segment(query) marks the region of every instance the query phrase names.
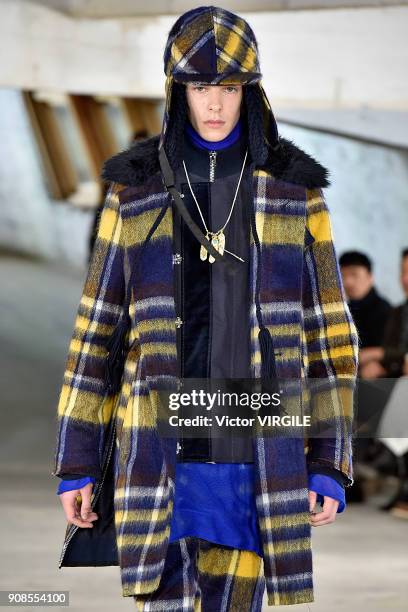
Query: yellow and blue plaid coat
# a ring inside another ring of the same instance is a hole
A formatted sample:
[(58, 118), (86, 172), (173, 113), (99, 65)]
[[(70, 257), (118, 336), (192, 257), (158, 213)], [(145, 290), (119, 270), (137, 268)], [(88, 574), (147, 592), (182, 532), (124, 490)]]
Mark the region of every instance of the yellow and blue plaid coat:
[[(163, 142), (169, 116), (165, 113), (161, 134), (136, 144), (105, 164), (104, 178), (111, 181), (78, 311), (69, 350), (58, 407), (58, 425), (54, 474), (80, 474), (101, 477), (101, 459), (109, 421), (116, 419), (114, 507), (117, 544), (124, 597), (153, 592), (159, 584), (167, 549), (173, 507), (176, 454), (175, 440), (161, 438), (157, 429), (158, 389), (162, 380), (173, 380), (177, 375), (176, 324), (171, 197), (164, 187), (158, 163), (158, 148)], [(252, 376), (259, 379), (261, 363), (255, 300), (257, 266), (261, 266), (259, 294), (264, 323), (273, 337), (277, 375), (287, 380), (317, 380), (323, 384), (293, 398), (299, 412), (309, 410), (315, 422), (331, 420), (333, 434), (330, 438), (272, 437), (262, 435), (254, 439), (255, 497), (263, 548), (264, 571), (269, 605), (295, 604), (313, 601), (312, 553), (308, 493), (308, 466), (311, 462), (333, 467), (348, 477), (348, 485), (353, 483), (351, 426), (358, 351), (358, 336), (346, 302), (333, 239), (330, 217), (323, 190), (328, 184), (325, 168), (291, 142), (281, 137), (281, 147), (267, 164), (253, 168), (253, 207), (260, 244), (261, 261), (251, 234), (250, 285), (252, 304), (248, 322), (252, 336), (251, 356)], [(138, 263), (139, 270), (130, 301), (131, 328), (126, 337), (128, 352), (120, 392), (107, 396), (104, 375), (108, 341), (122, 313), (127, 273)], [(241, 59), (251, 57), (252, 42), (244, 55), (239, 41), (229, 47), (224, 24), (231, 18), (217, 12), (218, 42), (224, 35), (224, 46), (239, 52)], [(167, 203), (165, 214), (141, 255), (140, 248), (150, 228)], [(231, 37), (245, 29), (242, 23), (233, 24)], [(254, 59), (252, 68), (243, 67), (257, 78), (258, 68)], [(180, 65), (172, 49), (173, 73)]]

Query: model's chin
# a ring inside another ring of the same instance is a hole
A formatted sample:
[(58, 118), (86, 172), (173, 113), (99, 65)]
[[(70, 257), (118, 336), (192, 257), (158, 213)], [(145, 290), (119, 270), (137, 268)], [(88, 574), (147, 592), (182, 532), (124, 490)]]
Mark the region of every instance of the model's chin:
[(204, 125), (203, 130), (202, 137), (207, 140), (215, 142), (223, 139), (228, 135), (228, 130), (224, 124), (217, 127), (213, 126)]

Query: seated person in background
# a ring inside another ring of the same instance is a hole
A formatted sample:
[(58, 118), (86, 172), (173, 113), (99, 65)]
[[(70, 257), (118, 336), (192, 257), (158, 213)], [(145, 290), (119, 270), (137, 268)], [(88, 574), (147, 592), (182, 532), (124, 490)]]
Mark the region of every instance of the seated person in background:
[(408, 376), (408, 247), (401, 252), (400, 282), (405, 295), (405, 299), (403, 303), (393, 308), (390, 314), (385, 330), (383, 345), (379, 354), (378, 358), (386, 376), (395, 378), (403, 375)]
[[(382, 377), (396, 378), (408, 374), (408, 320), (408, 247), (402, 251), (401, 258), (400, 279), (401, 285), (406, 297), (403, 303), (395, 307), (391, 307), (383, 332), (383, 338), (380, 346), (364, 346), (364, 326), (366, 322), (362, 324), (360, 320), (361, 316), (361, 306), (356, 305), (353, 299), (348, 303), (360, 334), (362, 328), (362, 345), (359, 374), (360, 378), (372, 379)], [(340, 263), (346, 292), (350, 292), (346, 287), (350, 287), (349, 270), (343, 268), (340, 257)], [(375, 323), (375, 314), (371, 318), (374, 333), (376, 332), (375, 327), (380, 322)]]
[[(339, 259), (345, 289), (349, 302), (350, 309), (360, 335), (360, 360), (359, 377), (365, 379), (387, 378), (394, 379), (403, 375), (408, 376), (408, 303), (408, 248), (402, 251), (401, 257), (400, 280), (406, 298), (404, 302), (396, 307), (390, 307), (387, 301), (380, 297), (374, 289), (370, 261), (365, 255), (356, 252), (346, 253)], [(378, 468), (381, 464), (388, 469), (393, 465), (390, 459), (391, 453), (385, 447), (363, 433), (365, 425), (369, 423), (369, 431), (375, 430), (385, 406), (382, 396), (377, 390), (364, 385), (359, 387), (356, 397), (358, 408), (355, 413), (359, 431), (354, 453), (357, 468), (364, 462)], [(400, 518), (408, 519), (408, 453), (399, 459), (400, 466), (399, 473), (400, 482), (398, 491), (392, 500), (384, 505), (383, 509)], [(364, 501), (363, 473), (357, 469), (353, 489), (346, 494), (347, 501)]]
[[(403, 376), (408, 376), (408, 247), (401, 252), (400, 282), (405, 295), (405, 301), (392, 309), (391, 313), (386, 326), (382, 352), (380, 356), (380, 365), (384, 369), (385, 375), (390, 378), (397, 378)], [(388, 510), (391, 514), (399, 518), (408, 519), (408, 453), (406, 453), (399, 458), (399, 472), (400, 482), (399, 489), (394, 499), (383, 507), (384, 510)]]
[(383, 375), (383, 369), (378, 360), (383, 342), (386, 323), (392, 309), (391, 304), (384, 298), (379, 295), (374, 285), (374, 277), (372, 271), (372, 263), (368, 256), (358, 251), (344, 252), (339, 261), (344, 286), (348, 300), (348, 304), (360, 336), (359, 375), (363, 378), (374, 378)]
[[(372, 263), (368, 256), (358, 251), (350, 251), (342, 254), (339, 261), (344, 287), (348, 300), (348, 304), (360, 337), (359, 366), (359, 378), (373, 377), (382, 372), (382, 368), (377, 360), (371, 360), (382, 345), (387, 319), (392, 308), (388, 301), (379, 295), (374, 285), (374, 277), (372, 271)], [(355, 421), (359, 433), (355, 445), (355, 460), (356, 466), (355, 481), (352, 490), (346, 492), (347, 502), (363, 502), (365, 497), (364, 479), (359, 471), (360, 463), (365, 463), (375, 443), (369, 432), (375, 430), (376, 424), (381, 416), (383, 408), (382, 403), (378, 406), (370, 388), (359, 385), (358, 392), (355, 397)]]

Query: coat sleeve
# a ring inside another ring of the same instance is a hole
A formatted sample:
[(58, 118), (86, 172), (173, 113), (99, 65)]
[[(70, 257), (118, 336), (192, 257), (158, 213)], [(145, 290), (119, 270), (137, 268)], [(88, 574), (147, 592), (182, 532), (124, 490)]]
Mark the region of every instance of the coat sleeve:
[(340, 471), (346, 477), (345, 486), (351, 486), (353, 482), (352, 451), (353, 440), (352, 431), (354, 413), (353, 409), (358, 363), (359, 336), (347, 303), (333, 237), (330, 214), (321, 188), (307, 189), (306, 214), (306, 223), (302, 286), (303, 330), (302, 355), (306, 384), (306, 404), (311, 423), (306, 460), (310, 472), (320, 465), (330, 467)]
[(101, 478), (101, 461), (107, 425), (111, 418), (115, 396), (107, 396), (105, 381), (105, 358), (108, 353), (106, 344), (122, 313), (125, 290), (124, 262), (125, 250), (123, 240), (122, 222), (118, 195), (122, 185), (112, 182), (105, 198), (87, 274), (76, 316), (73, 333), (70, 341), (62, 385), (60, 392), (57, 411), (57, 438), (55, 452), (53, 475), (58, 476), (73, 474)]

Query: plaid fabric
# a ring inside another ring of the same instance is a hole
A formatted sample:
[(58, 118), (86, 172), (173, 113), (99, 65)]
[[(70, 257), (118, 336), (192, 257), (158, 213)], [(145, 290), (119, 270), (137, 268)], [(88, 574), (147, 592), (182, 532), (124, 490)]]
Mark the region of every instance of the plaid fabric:
[(359, 338), (347, 302), (338, 261), (333, 241), (333, 235), (328, 207), (321, 189), (307, 190), (307, 230), (314, 239), (312, 243), (305, 248), (302, 285), (303, 333), (301, 353), (304, 361), (304, 375), (309, 380), (308, 391), (309, 406), (305, 407), (311, 416), (313, 424), (325, 423), (333, 437), (315, 438), (311, 441), (308, 456), (308, 463), (327, 464), (343, 472), (349, 479), (348, 486), (353, 485), (352, 450), (353, 400), (356, 371), (358, 363)]
[[(58, 408), (58, 430), (54, 474), (80, 474), (100, 477), (100, 464), (107, 424), (113, 416), (118, 421), (115, 454), (115, 520), (123, 596), (150, 594), (158, 588), (165, 563), (173, 507), (176, 452), (176, 439), (161, 439), (157, 429), (158, 391), (163, 381), (174, 381), (177, 375), (172, 212), (169, 192), (165, 191), (160, 173), (155, 174), (138, 186), (112, 185), (106, 200), (70, 346)], [(308, 496), (307, 466), (312, 462), (340, 469), (352, 482), (352, 446), (350, 428), (352, 413), (352, 393), (356, 377), (358, 337), (346, 302), (332, 237), (329, 215), (322, 191), (277, 179), (270, 172), (255, 167), (253, 177), (253, 204), (261, 254), (259, 262), (252, 234), (250, 247), (251, 333), (251, 370), (253, 378), (259, 378), (261, 361), (255, 305), (256, 271), (260, 265), (260, 303), (264, 322), (273, 337), (278, 377), (293, 381), (312, 379), (321, 383), (291, 396), (288, 408), (298, 414), (309, 410), (315, 424), (331, 422), (334, 434), (331, 438), (312, 439), (259, 436), (254, 440), (255, 484), (256, 503), (263, 546), (264, 571), (269, 605), (313, 602), (312, 559)], [(165, 52), (166, 104), (159, 147), (167, 129), (173, 78), (207, 78), (212, 84), (252, 80), (260, 85), (266, 108), (271, 109), (260, 82), (255, 38), (247, 23), (224, 10), (203, 6), (183, 15), (171, 30)], [(126, 271), (138, 264), (141, 268), (133, 288), (130, 309), (132, 325), (127, 337), (129, 349), (121, 389), (115, 396), (106, 397), (104, 386), (104, 360), (107, 354), (106, 342), (121, 314)], [(141, 245), (165, 203), (169, 205), (159, 225), (142, 253)]]
[[(158, 174), (141, 186), (122, 188), (115, 184), (108, 194), (70, 346), (58, 410), (58, 432), (55, 474), (67, 473), (100, 475), (99, 462), (106, 424), (115, 409), (118, 427), (115, 463), (115, 518), (124, 596), (151, 593), (158, 587), (166, 558), (173, 504), (176, 451), (174, 439), (161, 439), (157, 431), (158, 390), (162, 380), (173, 380), (176, 376), (176, 336), (172, 252), (172, 217), (170, 206), (141, 256), (140, 247), (149, 229), (169, 197)], [(301, 438), (275, 438), (259, 436), (254, 443), (256, 475), (256, 502), (263, 545), (264, 568), (269, 605), (313, 602), (312, 563), (306, 465), (311, 461), (334, 467), (352, 479), (351, 442), (348, 423), (352, 415), (352, 391), (356, 376), (358, 337), (346, 303), (332, 238), (329, 214), (322, 191), (280, 181), (263, 170), (254, 170), (254, 201), (257, 228), (261, 243), (261, 276), (260, 299), (264, 319), (274, 339), (278, 376), (296, 379), (316, 375), (326, 386), (306, 399), (316, 421), (326, 417), (329, 409), (338, 426), (334, 439), (314, 439), (310, 446)], [(140, 274), (134, 287), (130, 311), (133, 325), (128, 336), (129, 351), (121, 392), (110, 398), (105, 397), (103, 385), (104, 344), (120, 314), (126, 260), (132, 266), (139, 260)], [(260, 350), (254, 300), (257, 259), (255, 247), (251, 236), (250, 280), (252, 289), (251, 328), (252, 339), (251, 360), (253, 377), (260, 376)], [(292, 399), (300, 413), (306, 400), (300, 393)]]
[[(291, 396), (286, 407), (294, 414), (311, 414), (313, 424), (330, 423), (337, 436), (333, 438), (314, 438), (310, 441), (299, 437), (272, 438), (260, 435), (255, 441), (257, 476), (255, 492), (259, 522), (263, 543), (266, 582), (269, 606), (313, 602), (312, 558), (310, 538), (307, 468), (311, 463), (335, 467), (349, 478), (348, 487), (352, 485), (352, 437), (351, 428), (353, 404), (352, 398), (358, 362), (358, 335), (347, 304), (334, 245), (329, 212), (321, 189), (310, 189), (274, 180), (265, 171), (256, 171), (255, 206), (257, 228), (261, 243), (261, 306), (264, 320), (274, 340), (277, 375), (283, 382), (313, 379), (313, 384)], [(259, 379), (261, 364), (255, 308), (256, 251), (251, 239), (252, 327), (252, 356), (253, 376)]]
[(248, 23), (243, 19), (223, 9), (215, 7), (206, 7), (205, 9), (193, 10), (184, 14), (175, 23), (169, 35), (164, 54), (165, 73), (182, 82), (194, 80), (195, 75), (199, 76), (198, 81), (218, 83), (231, 74), (241, 74), (245, 83), (261, 77), (258, 58), (258, 51), (256, 38)]
[(101, 407), (101, 399), (105, 394), (105, 383), (104, 379), (106, 350), (105, 346), (119, 319), (122, 309), (125, 289), (122, 220), (118, 210), (120, 185), (113, 185), (108, 192), (101, 217), (97, 236), (76, 317), (73, 334), (70, 343), (58, 408), (58, 427), (57, 452), (55, 460), (58, 474), (65, 472), (100, 478), (101, 474), (100, 466), (106, 428), (112, 417), (114, 406), (114, 397), (107, 398)]
[(169, 545), (161, 581), (157, 590), (151, 595), (135, 596), (136, 610), (147, 612), (165, 610), (171, 612), (189, 612), (225, 610), (232, 612), (261, 612), (265, 584), (262, 571), (262, 560), (256, 553), (222, 546), (193, 537), (186, 537)]

